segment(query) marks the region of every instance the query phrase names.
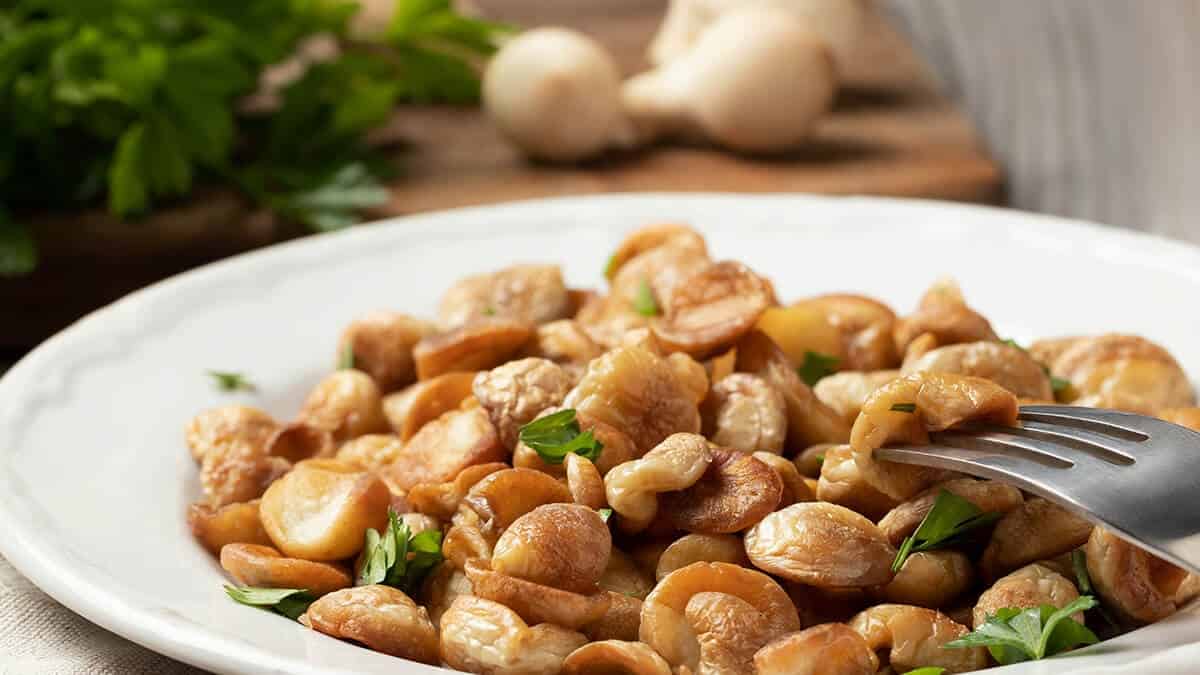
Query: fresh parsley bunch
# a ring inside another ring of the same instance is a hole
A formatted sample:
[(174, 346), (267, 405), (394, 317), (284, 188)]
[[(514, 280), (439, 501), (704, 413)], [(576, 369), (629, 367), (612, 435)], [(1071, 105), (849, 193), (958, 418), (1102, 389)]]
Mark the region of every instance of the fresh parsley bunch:
[[(361, 44), (350, 37), (347, 26), (358, 4), (344, 0), (9, 0), (0, 4), (0, 276), (26, 274), (36, 266), (37, 247), (23, 218), (37, 211), (85, 208), (103, 204), (114, 216), (131, 219), (190, 194), (198, 184), (222, 184), (239, 189), (253, 201), (321, 231), (352, 224), (359, 210), (381, 204), (387, 196), (379, 181), (388, 167), (365, 143), (366, 132), (385, 121), (397, 101), (477, 101), (479, 84), (473, 62), (490, 53), (505, 27), (457, 15), (446, 0), (400, 0), (380, 44)], [(278, 106), (252, 113), (241, 102), (259, 89), (263, 71), (287, 59), (313, 36), (333, 36), (341, 46), (337, 53), (312, 65), (277, 93)]]
[(365, 543), (356, 578), (356, 586), (382, 584), (398, 588), (411, 596), (419, 590), (424, 580), (443, 560), (441, 548), (442, 536), (441, 531), (430, 529), (414, 535), (404, 521), (393, 511), (389, 509), (388, 522), (382, 533), (370, 528), (365, 532)]

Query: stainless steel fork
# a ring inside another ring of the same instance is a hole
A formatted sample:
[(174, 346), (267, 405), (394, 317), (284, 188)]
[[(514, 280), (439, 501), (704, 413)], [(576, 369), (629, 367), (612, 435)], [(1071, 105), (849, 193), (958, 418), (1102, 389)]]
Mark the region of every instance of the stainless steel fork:
[(1124, 412), (1071, 406), (1037, 405), (1020, 408), (1018, 428), (982, 423), (931, 434), (930, 445), (879, 448), (875, 454), (879, 459), (936, 467), (1003, 481), (1082, 513), (1086, 517), (1168, 561), (1200, 574), (1200, 433), (1155, 418)]

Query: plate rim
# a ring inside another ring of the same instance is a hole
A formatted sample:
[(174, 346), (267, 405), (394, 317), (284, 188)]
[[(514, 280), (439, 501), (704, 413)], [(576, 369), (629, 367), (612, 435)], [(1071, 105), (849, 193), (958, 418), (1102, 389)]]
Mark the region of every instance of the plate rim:
[[(1004, 219), (1008, 229), (1051, 227), (1074, 238), (1085, 237), (1095, 244), (1129, 245), (1148, 254), (1180, 260), (1162, 265), (1176, 269), (1191, 262), (1200, 286), (1200, 245), (1090, 221), (988, 205), (911, 198), (797, 193), (675, 192), (640, 192), (538, 198), (425, 212), (385, 218), (337, 232), (300, 238), (245, 252), (177, 274), (133, 292), (82, 317), (38, 345), (0, 377), (0, 412), (9, 396), (18, 397), (20, 392), (7, 393), (10, 388), (44, 359), (89, 330), (100, 330), (108, 317), (130, 309), (166, 293), (272, 259), (278, 264), (287, 258), (324, 247), (352, 246), (352, 240), (374, 238), (381, 229), (407, 228), (414, 237), (438, 227), (441, 221), (477, 218), (469, 225), (457, 221), (456, 226), (471, 231), (487, 228), (485, 215), (508, 210), (522, 211), (541, 206), (636, 201), (773, 201), (779, 204), (833, 205), (880, 210), (925, 209), (982, 213)], [(0, 499), (0, 530), (10, 535), (0, 538), (0, 552), (18, 572), (61, 605), (100, 627), (167, 657), (205, 669), (253, 668), (255, 672), (292, 672), (326, 674), (330, 670), (214, 634), (202, 625), (176, 625), (104, 588), (92, 584), (68, 563), (56, 560), (30, 527), (7, 508), (5, 499)], [(0, 449), (0, 455), (14, 452)]]

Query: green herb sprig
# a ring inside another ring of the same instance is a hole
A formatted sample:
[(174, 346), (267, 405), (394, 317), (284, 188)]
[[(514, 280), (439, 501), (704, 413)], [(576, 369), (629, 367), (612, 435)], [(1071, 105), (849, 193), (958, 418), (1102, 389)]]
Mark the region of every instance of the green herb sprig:
[(356, 358), (352, 342), (346, 342), (343, 347), (339, 350), (337, 368), (339, 370), (347, 370), (356, 368)]
[(214, 381), (219, 390), (230, 393), (240, 391), (252, 392), (256, 390), (256, 386), (251, 382), (247, 378), (244, 374), (235, 372), (209, 370), (207, 373)]
[(909, 555), (914, 552), (946, 548), (961, 543), (967, 533), (995, 522), (1002, 514), (991, 512), (983, 512), (971, 502), (948, 491), (941, 490), (929, 512), (925, 516), (914, 533), (904, 539), (892, 564), (892, 571), (897, 572), (902, 568)]
[(647, 280), (642, 280), (637, 289), (635, 297), (632, 303), (633, 309), (642, 316), (651, 317), (659, 315), (661, 312), (651, 287)]
[(805, 383), (811, 387), (823, 378), (834, 373), (841, 361), (838, 357), (813, 351), (805, 351), (803, 362), (797, 368), (797, 373)]
[(915, 413), (916, 409), (916, 403), (897, 403), (890, 406), (890, 411), (909, 413)]
[(607, 523), (613, 514), (613, 509), (609, 508), (600, 508), (597, 512), (601, 519), (606, 523)]
[(1004, 665), (1031, 660), (1037, 660), (1063, 652), (1078, 646), (1097, 643), (1099, 639), (1092, 631), (1070, 617), (1074, 614), (1097, 606), (1096, 598), (1086, 594), (1060, 609), (1048, 604), (1028, 609), (1004, 608), (989, 616), (984, 624), (967, 635), (942, 646), (947, 649), (986, 647), (998, 663)]
[(905, 672), (903, 675), (942, 675), (947, 672), (945, 668), (934, 666), (927, 666)]
[(432, 528), (413, 535), (408, 526), (392, 509), (388, 510), (388, 524), (381, 533), (372, 528), (366, 530), (364, 548), (356, 578), (356, 586), (379, 584), (395, 587), (411, 595), (419, 590), (424, 580), (443, 560), (441, 549), (442, 533)]
[(593, 462), (597, 461), (604, 446), (594, 435), (592, 431), (582, 432), (574, 409), (566, 409), (535, 420), (521, 427), (518, 434), (521, 442), (537, 452), (543, 461), (556, 465), (561, 464), (569, 453), (578, 454)]
[(240, 604), (257, 607), (275, 612), (296, 621), (316, 598), (307, 593), (306, 589), (279, 589), (256, 587), (240, 587), (225, 585), (224, 589), (228, 596)]

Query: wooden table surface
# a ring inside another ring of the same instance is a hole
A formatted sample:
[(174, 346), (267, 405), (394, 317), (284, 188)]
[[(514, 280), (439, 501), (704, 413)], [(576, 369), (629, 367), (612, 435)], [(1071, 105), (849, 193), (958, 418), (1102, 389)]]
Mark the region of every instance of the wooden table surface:
[[(389, 132), (412, 143), (403, 161), (404, 171), (385, 214), (394, 215), (442, 208), (547, 196), (625, 191), (701, 191), (859, 193), (995, 202), (1000, 197), (1001, 177), (996, 164), (988, 157), (963, 114), (938, 92), (927, 69), (904, 38), (877, 13), (871, 22), (861, 50), (847, 69), (847, 85), (839, 96), (834, 113), (821, 123), (812, 141), (796, 152), (769, 158), (754, 158), (694, 147), (656, 147), (630, 154), (612, 156), (574, 168), (528, 163), (477, 110), (436, 108), (400, 110)], [(646, 68), (644, 51), (666, 7), (662, 0), (609, 0), (605, 2), (517, 0), (490, 0), (480, 3), (486, 14), (524, 26), (565, 25), (587, 32), (611, 50), (626, 74)]]

